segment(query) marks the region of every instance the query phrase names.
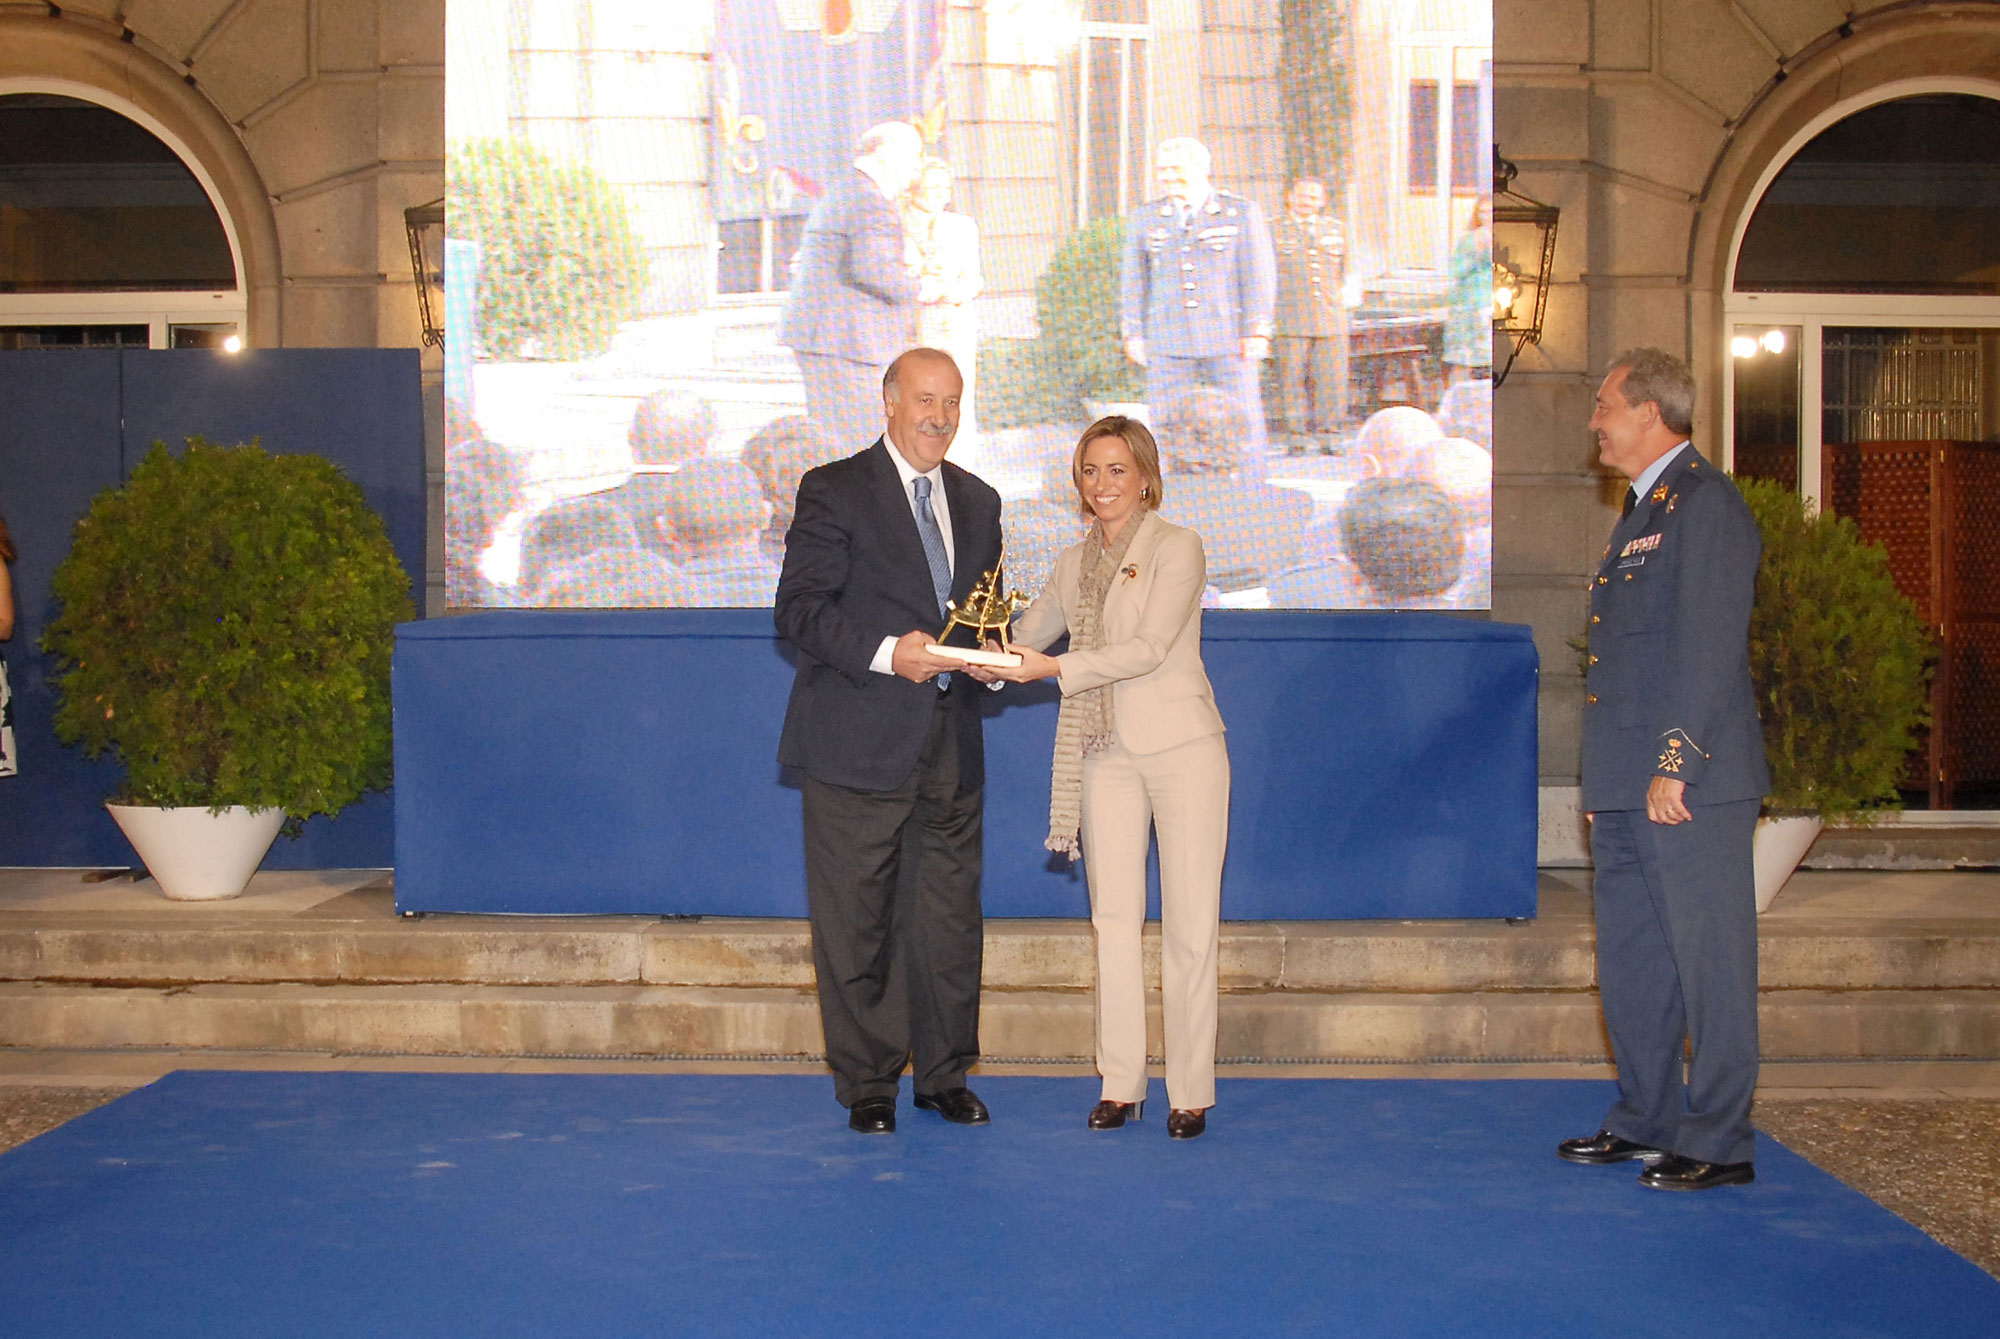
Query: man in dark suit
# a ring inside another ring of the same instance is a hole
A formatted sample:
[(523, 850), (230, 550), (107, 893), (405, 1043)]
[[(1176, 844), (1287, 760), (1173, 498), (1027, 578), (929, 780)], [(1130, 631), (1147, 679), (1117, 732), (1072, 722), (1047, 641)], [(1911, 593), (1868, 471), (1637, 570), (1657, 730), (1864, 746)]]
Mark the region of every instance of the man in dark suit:
[(776, 628), (800, 652), (778, 760), (802, 773), (807, 890), (823, 1029), (837, 1096), (858, 1132), (892, 1133), (900, 1071), (911, 1061), (916, 1104), (960, 1125), (984, 1123), (988, 1110), (964, 1083), (978, 1056), (978, 1008), (983, 926), (979, 895), (982, 855), (983, 739), (974, 681), (925, 647), (944, 625), (946, 600), (962, 600), (1001, 554), (1000, 501), (994, 489), (944, 459), (957, 427), (962, 379), (948, 354), (915, 348), (892, 363), (882, 386), (887, 432), (864, 452), (811, 470), (801, 480), (776, 597)]
[(814, 206), (802, 237), (794, 274), (777, 329), (776, 342), (793, 350), (802, 374), (808, 415), (826, 445), (846, 452), (879, 430), (872, 408), (884, 368), (910, 341), (923, 284), (906, 262), (903, 230), (897, 204), (915, 178), (924, 153), (921, 135), (905, 121), (877, 124), (861, 137), (853, 164)]
[(1635, 349), (1617, 357), (1601, 386), (1591, 421), (1603, 461), (1632, 481), (1625, 510), (1591, 582), (1581, 800), (1591, 819), (1598, 978), (1622, 1094), (1594, 1136), (1562, 1141), (1557, 1155), (1580, 1164), (1643, 1161), (1642, 1186), (1695, 1191), (1754, 1179), (1751, 1104), (1758, 1073), (1757, 944), (1751, 847), (1753, 830), (1769, 781), (1749, 667), (1748, 631), (1761, 548), (1759, 528), (1733, 482), (1698, 454), (1688, 440), (1696, 390), (1686, 365), (1658, 349)]

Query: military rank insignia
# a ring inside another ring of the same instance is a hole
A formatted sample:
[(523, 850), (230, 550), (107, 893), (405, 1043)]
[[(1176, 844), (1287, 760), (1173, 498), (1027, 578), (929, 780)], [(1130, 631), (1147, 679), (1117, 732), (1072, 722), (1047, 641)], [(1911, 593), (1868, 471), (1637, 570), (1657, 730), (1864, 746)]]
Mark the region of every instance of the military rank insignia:
[(1677, 774), (1682, 770), (1683, 760), (1680, 752), (1681, 746), (1679, 739), (1670, 739), (1661, 755), (1656, 765), (1659, 770), (1671, 774)]
[(1666, 506), (1667, 513), (1671, 513), (1677, 505), (1678, 495), (1674, 494), (1668, 498)]
[(1659, 548), (1663, 537), (1659, 532), (1634, 538), (1621, 550), (1620, 557), (1627, 557), (1652, 551)]
[(1650, 501), (1656, 504), (1666, 498), (1668, 494), (1668, 486), (1664, 483), (1657, 485), (1650, 495)]

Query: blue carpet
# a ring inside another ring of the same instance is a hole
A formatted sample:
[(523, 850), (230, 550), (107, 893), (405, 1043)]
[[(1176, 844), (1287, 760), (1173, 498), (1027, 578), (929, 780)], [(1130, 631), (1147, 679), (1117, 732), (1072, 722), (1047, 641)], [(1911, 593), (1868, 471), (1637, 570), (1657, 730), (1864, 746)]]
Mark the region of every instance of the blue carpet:
[(995, 1124), (964, 1130), (902, 1104), (896, 1137), (850, 1134), (823, 1078), (248, 1073), (179, 1072), (0, 1157), (0, 1334), (25, 1336), (858, 1335), (936, 1331), (956, 1335), (1648, 1336), (1962, 1336), (2000, 1334), (2000, 1282), (1766, 1138), (1754, 1186), (1687, 1196), (1641, 1191), (1634, 1167), (1578, 1168), (1551, 1156), (1557, 1138), (1593, 1129), (1613, 1089), (1601, 1082), (1225, 1081), (1205, 1139), (1170, 1143), (1161, 1111), (1118, 1134), (1085, 1131), (1095, 1079), (983, 1078)]

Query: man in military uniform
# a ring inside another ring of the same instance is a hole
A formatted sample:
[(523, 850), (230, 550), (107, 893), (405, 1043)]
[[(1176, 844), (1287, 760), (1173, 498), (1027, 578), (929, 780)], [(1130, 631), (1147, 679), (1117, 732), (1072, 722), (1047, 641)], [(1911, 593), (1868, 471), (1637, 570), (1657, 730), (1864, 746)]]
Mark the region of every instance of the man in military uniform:
[(1122, 277), (1121, 330), (1127, 357), (1146, 368), (1148, 404), (1155, 417), (1192, 388), (1206, 384), (1226, 392), (1242, 406), (1248, 423), (1247, 470), (1254, 479), (1263, 477), (1265, 426), (1259, 383), (1259, 364), (1270, 355), (1276, 275), (1269, 226), (1254, 200), (1212, 187), (1209, 151), (1196, 139), (1181, 137), (1164, 140), (1155, 153), (1155, 174), (1163, 196), (1144, 205), (1128, 218)]
[[(1657, 349), (1636, 349), (1618, 356), (1598, 392), (1591, 421), (1603, 462), (1632, 481), (1625, 508), (1591, 582), (1582, 772), (1582, 804), (1590, 816), (1599, 985), (1621, 1091), (1595, 1136), (1562, 1141), (1557, 1155), (1582, 1164), (1643, 1161), (1642, 1186), (1691, 1191), (1754, 1179), (1750, 1109), (1758, 1072), (1757, 955), (1751, 837), (1769, 781), (1749, 667), (1748, 631), (1761, 548), (1760, 532), (1737, 488), (1688, 442), (1696, 391), (1686, 364)], [(1684, 1047), (1693, 1052), (1683, 1078)]]
[(1345, 248), (1341, 221), (1326, 216), (1326, 185), (1316, 178), (1300, 178), (1286, 195), (1286, 210), (1274, 229), (1277, 278), (1275, 345), (1286, 428), (1297, 448), (1312, 449), (1314, 436), (1336, 432), (1348, 413), (1349, 339), (1347, 312), (1343, 297)]

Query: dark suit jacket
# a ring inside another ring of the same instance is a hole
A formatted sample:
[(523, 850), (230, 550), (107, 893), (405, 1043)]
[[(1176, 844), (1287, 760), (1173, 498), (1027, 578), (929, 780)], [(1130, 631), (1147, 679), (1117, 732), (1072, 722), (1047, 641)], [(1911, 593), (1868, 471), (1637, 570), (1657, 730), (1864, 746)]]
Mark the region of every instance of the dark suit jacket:
[(1582, 807), (1587, 811), (1641, 809), (1652, 777), (1667, 776), (1686, 782), (1689, 806), (1762, 798), (1770, 787), (1748, 659), (1748, 629), (1761, 550), (1761, 534), (1735, 484), (1689, 446), (1615, 529), (1592, 581), (1582, 767)]
[(902, 224), (896, 209), (864, 173), (849, 167), (841, 181), (813, 207), (801, 242), (797, 268), (779, 322), (775, 342), (801, 353), (835, 357), (883, 368), (911, 343), (920, 282), (906, 267)]
[[(779, 762), (819, 781), (860, 790), (889, 790), (903, 783), (915, 768), (940, 691), (933, 683), (917, 683), (869, 669), (884, 637), (943, 628), (915, 520), (886, 442), (879, 439), (870, 449), (809, 471), (801, 481), (775, 602), (775, 626), (801, 654), (779, 745)], [(961, 601), (1000, 557), (1000, 496), (980, 479), (947, 462), (941, 467), (954, 544), (952, 599)], [(980, 685), (957, 674), (948, 692), (959, 729), (961, 785), (976, 787), (983, 777), (983, 739), (974, 696)]]

